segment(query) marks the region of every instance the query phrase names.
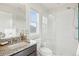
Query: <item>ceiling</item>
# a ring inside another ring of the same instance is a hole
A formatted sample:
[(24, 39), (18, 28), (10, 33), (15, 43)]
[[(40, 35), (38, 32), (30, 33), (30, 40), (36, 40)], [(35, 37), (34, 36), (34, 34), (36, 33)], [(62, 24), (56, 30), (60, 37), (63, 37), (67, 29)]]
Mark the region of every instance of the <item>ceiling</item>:
[(23, 3), (0, 3), (0, 6), (7, 6), (15, 8), (20, 7), (24, 7), (26, 5)]
[[(57, 11), (69, 8), (73, 8), (78, 5), (76, 4), (78, 3), (40, 3), (40, 5), (44, 7), (50, 11), (51, 12), (56, 11), (57, 9)], [(0, 10), (4, 10), (10, 12), (15, 11), (13, 10), (17, 9), (21, 11), (24, 11), (25, 9), (26, 8), (24, 3), (0, 3)], [(39, 4), (38, 2), (37, 4)], [(31, 4), (31, 3), (30, 2), (30, 4)]]
[(78, 3), (42, 3), (42, 5), (51, 11), (53, 10), (57, 11), (56, 10), (66, 9), (69, 8), (73, 8), (78, 5), (76, 4)]
[(0, 3), (0, 10), (10, 12), (17, 11), (15, 10), (24, 11), (25, 9), (25, 5), (20, 3)]

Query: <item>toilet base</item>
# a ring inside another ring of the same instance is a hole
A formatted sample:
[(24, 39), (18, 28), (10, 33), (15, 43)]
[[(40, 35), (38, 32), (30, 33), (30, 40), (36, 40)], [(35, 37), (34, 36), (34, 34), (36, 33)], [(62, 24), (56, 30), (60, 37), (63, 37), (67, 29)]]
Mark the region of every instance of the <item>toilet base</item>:
[(38, 55), (43, 56), (53, 56), (55, 54), (53, 54), (51, 49), (50, 51), (50, 49), (45, 47), (41, 47), (38, 53)]

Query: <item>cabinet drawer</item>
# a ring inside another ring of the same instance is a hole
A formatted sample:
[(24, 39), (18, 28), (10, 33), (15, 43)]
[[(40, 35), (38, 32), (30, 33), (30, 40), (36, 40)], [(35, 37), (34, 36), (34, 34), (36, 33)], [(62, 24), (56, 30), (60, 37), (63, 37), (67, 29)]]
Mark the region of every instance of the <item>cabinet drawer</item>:
[(29, 55), (35, 51), (36, 51), (37, 47), (36, 49), (36, 44), (32, 46), (21, 51), (12, 55), (13, 56), (25, 56)]

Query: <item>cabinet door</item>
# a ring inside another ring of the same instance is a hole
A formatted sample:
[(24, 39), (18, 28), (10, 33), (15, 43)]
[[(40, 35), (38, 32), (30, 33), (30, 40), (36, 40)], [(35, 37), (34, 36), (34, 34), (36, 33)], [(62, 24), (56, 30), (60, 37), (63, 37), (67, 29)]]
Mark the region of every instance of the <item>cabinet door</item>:
[(12, 55), (13, 56), (27, 56), (31, 54), (35, 51), (36, 51), (36, 44), (32, 46), (21, 51)]
[(29, 55), (30, 56), (37, 56), (37, 54), (35, 50), (34, 52)]

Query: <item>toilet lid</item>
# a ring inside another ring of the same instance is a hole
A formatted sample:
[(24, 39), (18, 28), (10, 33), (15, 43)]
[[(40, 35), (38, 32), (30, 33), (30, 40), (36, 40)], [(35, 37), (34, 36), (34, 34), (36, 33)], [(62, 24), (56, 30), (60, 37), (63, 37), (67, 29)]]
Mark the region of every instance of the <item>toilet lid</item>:
[(40, 50), (40, 54), (43, 56), (52, 56), (53, 54), (52, 55), (52, 50), (48, 49), (50, 48), (42, 47)]

